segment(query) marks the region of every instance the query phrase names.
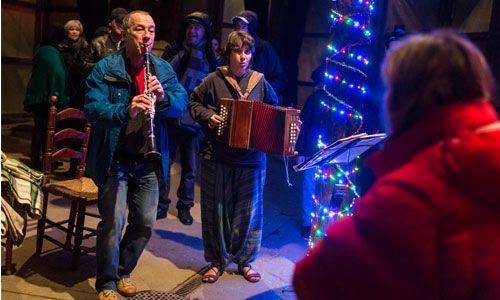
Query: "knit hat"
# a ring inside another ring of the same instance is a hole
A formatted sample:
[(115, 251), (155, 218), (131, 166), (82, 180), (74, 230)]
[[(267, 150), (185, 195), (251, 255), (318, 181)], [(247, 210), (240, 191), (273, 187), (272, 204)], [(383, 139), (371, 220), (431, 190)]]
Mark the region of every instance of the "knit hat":
[[(205, 28), (205, 30), (207, 34), (207, 36), (211, 36), (211, 21), (210, 17), (206, 14), (202, 12), (194, 12), (189, 14), (184, 18), (183, 23), (184, 26), (187, 27), (187, 24), (191, 21), (195, 21), (201, 23)], [(185, 29), (184, 32), (182, 33), (185, 33)]]
[(115, 8), (111, 11), (111, 14), (109, 18), (109, 22), (111, 22), (115, 19), (122, 20), (128, 13), (128, 11), (126, 9), (119, 7)]
[(195, 21), (200, 23), (204, 26), (205, 30), (205, 37), (207, 41), (210, 41), (212, 37), (212, 29), (211, 25), (212, 25), (210, 17), (205, 13), (201, 12), (193, 12), (184, 17), (182, 24), (178, 33), (178, 41), (182, 41), (181, 42), (185, 40), (186, 32), (189, 22)]

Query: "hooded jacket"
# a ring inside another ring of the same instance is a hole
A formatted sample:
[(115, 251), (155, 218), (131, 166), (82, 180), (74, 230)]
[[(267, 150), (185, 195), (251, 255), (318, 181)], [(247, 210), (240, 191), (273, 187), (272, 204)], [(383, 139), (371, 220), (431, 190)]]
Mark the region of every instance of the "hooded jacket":
[[(108, 169), (115, 152), (122, 127), (126, 126), (130, 118), (128, 110), (129, 103), (134, 95), (130, 94), (132, 90), (132, 82), (125, 68), (125, 48), (103, 59), (96, 64), (86, 81), (87, 89), (84, 111), (87, 120), (93, 124), (92, 145), (89, 150), (89, 156), (87, 166), (87, 172), (98, 186), (105, 181)], [(188, 100), (187, 93), (178, 81), (172, 68), (168, 63), (150, 53), (150, 58), (154, 73), (163, 87), (165, 95), (164, 101), (156, 103), (155, 126), (155, 132), (157, 148), (162, 155), (162, 164), (165, 180), (169, 171), (169, 161), (167, 133), (166, 129), (167, 125), (166, 121), (167, 117), (177, 117), (182, 115), (186, 108)]]
[[(217, 128), (211, 129), (207, 126), (212, 115), (218, 113), (219, 101), (223, 98), (240, 99), (236, 91), (226, 80), (220, 68), (208, 75), (190, 96), (190, 101), (188, 105), (188, 110), (192, 118), (202, 126), (206, 131), (205, 139), (200, 151), (201, 155), (206, 159), (217, 161), (233, 166), (257, 169), (266, 169), (266, 157), (264, 153), (251, 149), (242, 149), (230, 147), (226, 144), (216, 141)], [(247, 99), (272, 105), (277, 105), (277, 96), (268, 82), (263, 77), (250, 92)], [(238, 83), (241, 88), (247, 86), (250, 78), (254, 71), (247, 69), (245, 73)]]
[[(211, 21), (210, 17), (206, 14), (201, 12), (193, 12), (185, 17), (178, 33), (178, 38), (176, 42), (173, 46), (167, 46), (162, 57), (165, 60), (169, 62), (179, 53), (186, 38), (186, 31), (189, 21), (195, 20), (203, 24), (205, 31), (205, 41), (206, 39), (204, 54), (208, 62), (209, 68), (209, 73), (214, 72), (217, 67), (223, 65), (223, 60), (214, 56), (211, 45), (212, 34)], [(188, 112), (185, 112), (181, 118), (177, 119), (170, 119), (169, 122), (170, 128), (176, 128), (173, 126), (182, 126), (191, 130), (199, 130), (200, 128), (197, 122), (193, 121)], [(175, 71), (179, 80), (182, 79), (188, 67), (189, 59), (189, 55), (184, 55)]]
[(244, 22), (248, 22), (248, 32), (255, 40), (255, 48), (251, 68), (256, 71), (264, 74), (265, 78), (271, 85), (276, 93), (279, 94), (283, 91), (287, 82), (287, 76), (282, 67), (278, 55), (270, 43), (257, 36), (258, 18), (257, 14), (254, 11), (246, 10), (241, 12), (232, 19), (234, 25), (237, 19), (242, 17)]
[(367, 162), (379, 177), (372, 187), (354, 206), (354, 216), (345, 218), (329, 226), (326, 236), (296, 266), (293, 283), (298, 299), (500, 299), (500, 124), (493, 108), (486, 100), (454, 104), (436, 109), (381, 150), (370, 157)]
[[(198, 21), (202, 23), (205, 29), (206, 44), (205, 45), (205, 54), (207, 58), (209, 65), (210, 72), (215, 71), (216, 67), (221, 66), (224, 62), (221, 60), (216, 58), (213, 53), (211, 45), (212, 34), (211, 21), (210, 17), (206, 14), (201, 12), (193, 12), (185, 17), (179, 30), (177, 39), (175, 43), (166, 47), (162, 57), (164, 60), (169, 61), (178, 54), (177, 53), (182, 49), (183, 42), (186, 38), (186, 31), (188, 24), (190, 20), (194, 20)], [(182, 78), (183, 75), (187, 68), (188, 56), (184, 56), (178, 68), (175, 70), (178, 78)]]

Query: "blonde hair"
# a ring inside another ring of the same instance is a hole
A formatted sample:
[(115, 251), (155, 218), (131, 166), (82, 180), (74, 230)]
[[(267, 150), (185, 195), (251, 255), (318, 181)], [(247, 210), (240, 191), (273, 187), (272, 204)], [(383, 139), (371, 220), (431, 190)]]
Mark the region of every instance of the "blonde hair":
[(64, 26), (65, 33), (66, 33), (71, 29), (69, 28), (77, 27), (81, 34), (82, 32), (83, 34), (83, 27), (80, 21), (78, 20), (70, 20), (66, 22)]
[(457, 102), (478, 100), (483, 99), (490, 100), (494, 94), (495, 84), (489, 67), (481, 51), (466, 38), (451, 30), (438, 30), (427, 34), (418, 34), (396, 43), (391, 47), (383, 63), (381, 73), (387, 88), (385, 99), (385, 103), (392, 131), (392, 137), (397, 136), (416, 123), (424, 114), (437, 107)]

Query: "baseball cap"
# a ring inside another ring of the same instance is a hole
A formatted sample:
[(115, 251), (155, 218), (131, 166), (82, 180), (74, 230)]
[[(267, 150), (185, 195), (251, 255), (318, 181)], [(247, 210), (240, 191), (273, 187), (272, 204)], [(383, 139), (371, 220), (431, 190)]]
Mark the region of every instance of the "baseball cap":
[(241, 16), (237, 16), (233, 17), (231, 21), (232, 21), (233, 25), (236, 21), (236, 20), (240, 20), (244, 22), (245, 24), (249, 24), (249, 22), (245, 17)]

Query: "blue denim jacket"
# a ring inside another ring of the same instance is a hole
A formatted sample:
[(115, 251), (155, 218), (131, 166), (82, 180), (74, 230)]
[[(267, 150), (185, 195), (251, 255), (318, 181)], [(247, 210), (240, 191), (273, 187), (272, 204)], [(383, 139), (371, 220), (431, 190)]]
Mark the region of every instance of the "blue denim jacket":
[[(121, 129), (130, 119), (128, 108), (131, 98), (135, 95), (131, 95), (133, 83), (127, 77), (125, 69), (125, 50), (123, 49), (97, 62), (86, 81), (87, 87), (84, 110), (86, 118), (93, 124), (92, 141), (87, 160), (87, 172), (97, 185), (103, 184), (116, 148)], [(155, 73), (165, 92), (165, 100), (156, 103), (155, 130), (157, 149), (162, 155), (162, 164), (165, 180), (169, 171), (169, 162), (166, 117), (180, 117), (186, 109), (188, 101), (187, 93), (179, 82), (173, 69), (167, 62), (151, 54), (150, 58)]]

